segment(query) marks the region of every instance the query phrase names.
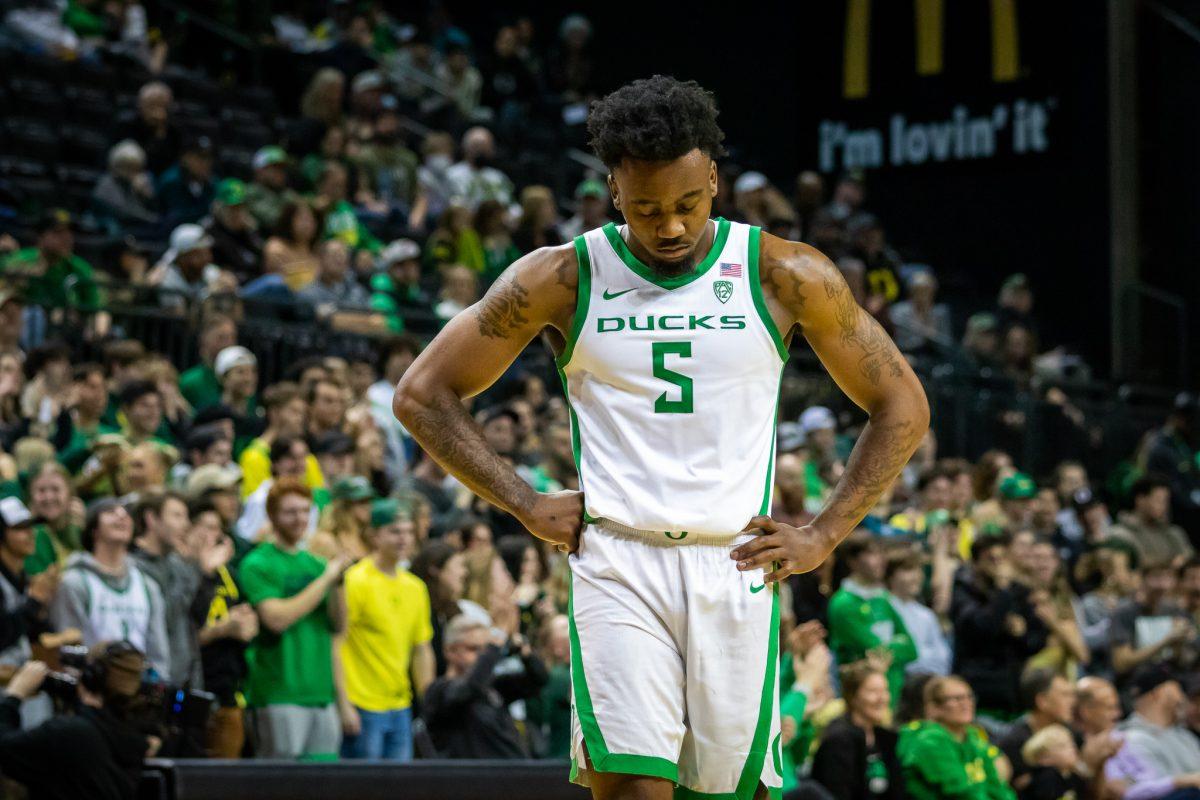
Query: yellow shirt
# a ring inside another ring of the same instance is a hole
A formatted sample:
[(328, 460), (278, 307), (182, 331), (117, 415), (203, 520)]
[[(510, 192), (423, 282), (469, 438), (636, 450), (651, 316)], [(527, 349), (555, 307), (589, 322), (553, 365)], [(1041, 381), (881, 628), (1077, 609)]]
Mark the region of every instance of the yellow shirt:
[[(258, 488), (263, 482), (271, 477), (270, 447), (260, 438), (255, 438), (245, 449), (240, 456), (239, 465), (242, 471), (241, 493), (243, 501)], [(310, 453), (306, 458), (304, 483), (312, 491), (324, 486), (324, 480), (318, 460)]]
[(412, 650), (417, 645), (430, 642), (433, 636), (429, 595), (425, 584), (410, 572), (398, 568), (395, 575), (386, 575), (368, 556), (345, 572), (345, 592), (347, 608), (347, 628), (341, 654), (348, 697), (355, 707), (368, 711), (381, 712), (408, 708), (412, 701), (412, 689), (409, 675)]

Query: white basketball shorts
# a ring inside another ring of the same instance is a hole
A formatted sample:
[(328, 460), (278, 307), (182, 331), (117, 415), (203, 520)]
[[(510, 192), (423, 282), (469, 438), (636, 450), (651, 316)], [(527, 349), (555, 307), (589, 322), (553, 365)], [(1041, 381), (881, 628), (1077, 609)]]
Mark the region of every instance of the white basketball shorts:
[(752, 800), (760, 783), (777, 799), (782, 787), (778, 678), (780, 613), (777, 586), (764, 586), (762, 570), (739, 572), (728, 553), (753, 535), (744, 533), (726, 544), (691, 544), (679, 533), (634, 537), (586, 524), (577, 553), (569, 558), (572, 574), (570, 610), (571, 671), (573, 691), (571, 781), (588, 786), (593, 772), (657, 776), (676, 783), (675, 800)]

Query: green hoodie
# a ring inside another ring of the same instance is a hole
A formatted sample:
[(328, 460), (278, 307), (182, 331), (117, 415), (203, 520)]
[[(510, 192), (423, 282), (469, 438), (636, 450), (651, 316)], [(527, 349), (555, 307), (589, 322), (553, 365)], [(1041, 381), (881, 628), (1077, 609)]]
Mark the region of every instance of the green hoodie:
[(830, 642), (839, 664), (845, 665), (863, 659), (870, 650), (883, 645), (893, 653), (888, 678), (893, 704), (897, 701), (904, 679), (905, 666), (918, 658), (915, 645), (902, 619), (891, 604), (889, 595), (885, 589), (864, 587), (848, 577), (830, 600), (828, 611)]
[(999, 748), (989, 742), (982, 730), (973, 726), (969, 727), (963, 740), (959, 741), (948, 729), (936, 722), (918, 721), (901, 728), (897, 748), (897, 755), (903, 769), (908, 797), (914, 800), (1015, 800), (1016, 796), (1011, 787), (1000, 778), (995, 769), (995, 760), (1000, 754)]

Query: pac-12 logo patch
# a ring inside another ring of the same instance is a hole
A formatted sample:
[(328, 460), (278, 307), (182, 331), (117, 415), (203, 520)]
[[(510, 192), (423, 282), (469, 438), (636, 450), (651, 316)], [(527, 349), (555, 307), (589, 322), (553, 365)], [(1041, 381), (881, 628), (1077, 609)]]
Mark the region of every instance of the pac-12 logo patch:
[(730, 281), (722, 280), (718, 280), (713, 283), (713, 290), (716, 297), (722, 304), (726, 303), (731, 297), (733, 289), (733, 285)]

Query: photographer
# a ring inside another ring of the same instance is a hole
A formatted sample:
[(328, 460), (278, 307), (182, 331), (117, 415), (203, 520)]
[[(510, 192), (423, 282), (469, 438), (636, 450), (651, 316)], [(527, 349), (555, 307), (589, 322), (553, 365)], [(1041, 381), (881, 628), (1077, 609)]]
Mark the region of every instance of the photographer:
[[(508, 708), (509, 703), (535, 696), (548, 679), (545, 666), (520, 634), (513, 634), (505, 643), (502, 633), (490, 631), (488, 627), (461, 614), (451, 621), (445, 633), (445, 652), (448, 668), (445, 676), (432, 683), (426, 692), (424, 715), (431, 736), (440, 754), (448, 758), (518, 759), (528, 757)], [(497, 670), (497, 666), (509, 655), (518, 655), (523, 669), (519, 671)]]
[(135, 798), (142, 760), (156, 753), (158, 740), (142, 735), (124, 719), (125, 712), (139, 691), (145, 666), (144, 656), (128, 642), (112, 642), (94, 647), (76, 686), (79, 704), (78, 714), (55, 717), (29, 732), (20, 730), (21, 703), (37, 693), (47, 677), (48, 669), (41, 661), (28, 661), (14, 676), (0, 702), (0, 772), (27, 787), (31, 800), (88, 798), (92, 800), (122, 800)]

